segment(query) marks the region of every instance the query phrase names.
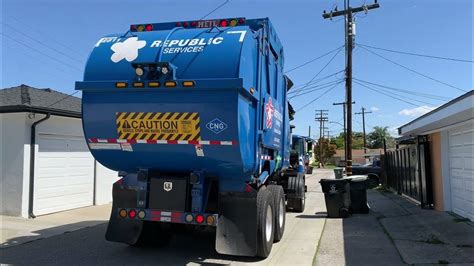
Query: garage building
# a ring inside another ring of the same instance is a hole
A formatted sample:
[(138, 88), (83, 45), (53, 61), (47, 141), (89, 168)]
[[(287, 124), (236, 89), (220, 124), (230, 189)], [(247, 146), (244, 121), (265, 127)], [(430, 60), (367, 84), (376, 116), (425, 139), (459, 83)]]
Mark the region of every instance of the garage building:
[(31, 217), (82, 207), (107, 203), (111, 201), (111, 186), (118, 178), (116, 172), (110, 170), (96, 162), (90, 153), (83, 135), (81, 115), (81, 99), (58, 92), (51, 89), (39, 89), (24, 85), (0, 90), (0, 133), (1, 147), (0, 160), (1, 214), (14, 216)]
[(474, 90), (467, 93), (408, 123), (399, 128), (399, 134), (405, 137), (414, 137), (427, 136), (429, 141), (431, 159), (430, 159), (432, 182), (433, 207), (438, 210), (451, 211), (456, 214), (474, 221)]

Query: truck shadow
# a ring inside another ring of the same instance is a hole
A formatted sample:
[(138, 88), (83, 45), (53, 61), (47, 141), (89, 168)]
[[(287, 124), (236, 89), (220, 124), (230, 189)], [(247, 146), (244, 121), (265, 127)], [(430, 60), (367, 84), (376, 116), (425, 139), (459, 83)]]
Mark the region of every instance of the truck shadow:
[[(104, 237), (107, 225), (103, 223), (98, 225), (56, 235), (51, 237), (51, 230), (64, 231), (64, 226), (35, 231), (36, 238), (24, 237), (10, 239), (0, 250), (0, 264), (56, 264), (60, 265), (79, 264), (147, 264), (170, 265), (185, 265), (191, 263), (206, 265), (227, 265), (233, 262), (247, 263), (258, 262), (263, 259), (248, 257), (241, 257), (218, 254), (215, 250), (215, 230), (196, 231), (189, 233), (176, 232), (167, 246), (155, 246), (135, 247), (120, 243), (108, 242)], [(66, 225), (70, 228), (80, 226), (84, 227), (84, 223)]]

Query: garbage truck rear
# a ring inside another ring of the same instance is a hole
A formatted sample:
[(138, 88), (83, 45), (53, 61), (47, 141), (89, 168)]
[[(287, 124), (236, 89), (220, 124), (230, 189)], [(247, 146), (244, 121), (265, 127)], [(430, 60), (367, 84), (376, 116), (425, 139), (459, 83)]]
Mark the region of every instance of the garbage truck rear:
[(83, 82), (76, 82), (76, 89), (82, 91), (83, 128), (91, 152), (97, 161), (111, 169), (118, 171), (121, 178), (113, 186), (113, 206), (106, 234), (106, 240), (136, 245), (152, 240), (166, 241), (174, 226), (216, 226), (216, 250), (223, 254), (268, 257), (273, 244), (282, 238), (285, 225), (286, 201), (304, 200), (304, 175), (285, 174), (290, 167), (290, 144), (289, 107), (287, 93), (293, 83), (283, 74), (284, 57), (282, 45), (269, 19), (225, 19), (143, 24), (131, 25), (128, 33), (107, 35), (97, 41), (86, 64)]

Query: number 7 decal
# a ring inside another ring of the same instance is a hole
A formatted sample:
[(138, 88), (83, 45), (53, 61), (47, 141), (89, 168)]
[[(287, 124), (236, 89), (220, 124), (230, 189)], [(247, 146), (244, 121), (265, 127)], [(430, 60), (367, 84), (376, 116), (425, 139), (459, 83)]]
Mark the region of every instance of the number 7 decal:
[(247, 31), (227, 31), (228, 34), (240, 34), (239, 42), (243, 42), (244, 39)]

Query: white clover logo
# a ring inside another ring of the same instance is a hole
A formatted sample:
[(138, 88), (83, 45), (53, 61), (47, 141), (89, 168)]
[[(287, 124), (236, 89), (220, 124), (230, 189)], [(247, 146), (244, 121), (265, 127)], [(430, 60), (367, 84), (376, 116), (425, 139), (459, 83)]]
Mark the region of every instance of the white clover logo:
[(128, 62), (132, 62), (134, 60), (138, 57), (138, 50), (146, 46), (146, 41), (138, 41), (138, 37), (133, 37), (126, 39), (124, 42), (116, 43), (111, 46), (111, 50), (115, 52), (112, 54), (111, 59), (114, 63), (118, 63), (119, 62), (123, 59), (125, 58)]

